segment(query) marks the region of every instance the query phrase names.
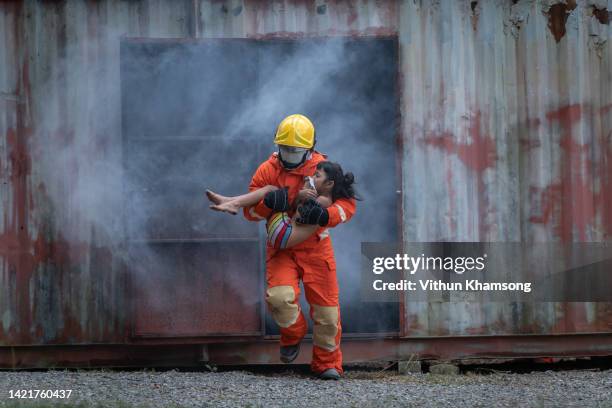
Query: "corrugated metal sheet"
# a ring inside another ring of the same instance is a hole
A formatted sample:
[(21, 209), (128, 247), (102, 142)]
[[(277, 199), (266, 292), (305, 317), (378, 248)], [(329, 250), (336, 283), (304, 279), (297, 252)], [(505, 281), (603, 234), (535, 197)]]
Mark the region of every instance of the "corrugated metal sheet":
[[(116, 222), (112, 202), (91, 202), (96, 221), (81, 212), (88, 196), (75, 196), (77, 174), (97, 170), (98, 157), (120, 163), (119, 36), (184, 38), (340, 36), (349, 35), (399, 35), (401, 54), (404, 218), (404, 238), (413, 241), (516, 241), (525, 240), (609, 241), (612, 231), (612, 79), (609, 13), (611, 2), (495, 1), (384, 1), (155, 1), (46, 2), (29, 0), (0, 2), (0, 186), (2, 219), (0, 241), (0, 345), (109, 342), (125, 341), (129, 326), (129, 303), (126, 297), (124, 267), (110, 236), (93, 225)], [(611, 331), (612, 311), (609, 305), (592, 303), (535, 305), (523, 304), (411, 303), (407, 298), (403, 335), (450, 335)], [(120, 178), (110, 170), (101, 182), (105, 189), (120, 188)], [(66, 143), (59, 159), (45, 156), (45, 145)], [(66, 197), (60, 204), (50, 198), (59, 196)]]
[[(609, 241), (612, 233), (612, 179), (611, 108), (610, 27), (592, 14), (596, 10), (610, 9), (610, 5), (585, 2), (556, 5), (551, 2), (520, 1), (516, 2), (443, 2), (439, 4), (407, 2), (401, 8), (400, 38), (404, 84), (403, 118), (406, 149), (404, 188), (406, 192), (404, 204), (405, 239), (412, 241), (488, 241), (492, 242)], [(406, 335), (446, 335), (579, 332), (609, 331), (612, 324), (611, 305), (600, 303), (551, 303), (545, 304), (505, 303), (411, 303), (406, 298)]]

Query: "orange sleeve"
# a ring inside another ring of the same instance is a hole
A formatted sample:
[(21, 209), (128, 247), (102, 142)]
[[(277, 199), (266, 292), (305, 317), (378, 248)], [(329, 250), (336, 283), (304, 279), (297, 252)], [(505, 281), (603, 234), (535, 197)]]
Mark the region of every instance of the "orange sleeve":
[(342, 198), (335, 201), (331, 206), (327, 208), (329, 216), (329, 220), (326, 226), (328, 228), (332, 228), (341, 223), (348, 222), (352, 217), (356, 211), (356, 199), (351, 199)]
[[(248, 188), (251, 191), (258, 189), (267, 185), (273, 185), (277, 184), (272, 179), (272, 173), (267, 161), (260, 165), (254, 174)], [(267, 218), (272, 214), (272, 210), (265, 206), (262, 199), (259, 203), (253, 206), (243, 208), (243, 213), (245, 218), (250, 221), (259, 221)]]

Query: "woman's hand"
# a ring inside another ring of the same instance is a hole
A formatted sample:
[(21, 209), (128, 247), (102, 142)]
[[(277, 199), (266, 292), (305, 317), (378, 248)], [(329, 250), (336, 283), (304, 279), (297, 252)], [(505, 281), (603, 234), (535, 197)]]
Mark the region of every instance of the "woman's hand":
[(313, 190), (309, 188), (307, 189), (303, 189), (299, 191), (296, 198), (297, 202), (303, 202), (307, 200), (307, 199), (311, 199), (316, 200), (317, 196), (318, 197), (317, 193)]

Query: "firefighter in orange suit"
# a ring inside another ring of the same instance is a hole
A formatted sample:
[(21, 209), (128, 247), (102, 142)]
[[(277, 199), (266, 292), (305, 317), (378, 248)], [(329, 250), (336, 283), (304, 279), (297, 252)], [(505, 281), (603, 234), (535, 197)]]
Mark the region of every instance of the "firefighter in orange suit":
[[(334, 253), (328, 229), (350, 220), (356, 209), (355, 200), (340, 198), (327, 208), (312, 206), (305, 211), (300, 208), (301, 222), (320, 226), (313, 235), (303, 242), (291, 248), (275, 249), (268, 244), (266, 251), (266, 302), (274, 320), (280, 327), (280, 359), (288, 364), (297, 357), (301, 341), (307, 332), (307, 323), (299, 305), (299, 281), (302, 280), (306, 299), (310, 306), (310, 315), (313, 321), (313, 351), (311, 369), (323, 379), (338, 379), (342, 373), (342, 355), (340, 347), (341, 329), (338, 289)], [(274, 212), (287, 211), (292, 216), (291, 206), (303, 187), (305, 176), (313, 176), (318, 163), (325, 160), (326, 156), (314, 150), (315, 140), (315, 130), (311, 121), (305, 116), (297, 114), (286, 117), (278, 126), (274, 141), (278, 148), (256, 171), (249, 186), (249, 192), (270, 184), (281, 188), (270, 192), (255, 206), (244, 208), (244, 215), (248, 220), (257, 221), (268, 219)]]

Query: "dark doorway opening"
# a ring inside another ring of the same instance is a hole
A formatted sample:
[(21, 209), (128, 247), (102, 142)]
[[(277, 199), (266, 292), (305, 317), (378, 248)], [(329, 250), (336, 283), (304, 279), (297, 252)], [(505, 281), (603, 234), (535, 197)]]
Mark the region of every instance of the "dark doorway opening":
[(317, 130), (317, 149), (355, 174), (356, 186), (364, 201), (358, 203), (358, 212), (352, 221), (331, 230), (337, 262), (344, 333), (397, 333), (399, 329), (399, 304), (366, 302), (360, 299), (360, 242), (400, 240), (397, 165), (398, 57), (396, 38), (362, 38), (265, 40), (236, 39), (193, 41), (159, 40), (124, 40), (121, 45), (122, 112), (126, 187), (125, 214), (127, 243), (134, 260), (131, 273), (135, 312), (134, 334), (138, 336), (199, 336), (279, 333), (263, 306), (263, 253), (265, 241), (263, 225), (208, 210), (202, 193), (207, 186), (229, 195), (245, 192), (254, 169), (274, 150), (272, 139), (276, 124), (287, 115), (300, 112), (312, 118)]

